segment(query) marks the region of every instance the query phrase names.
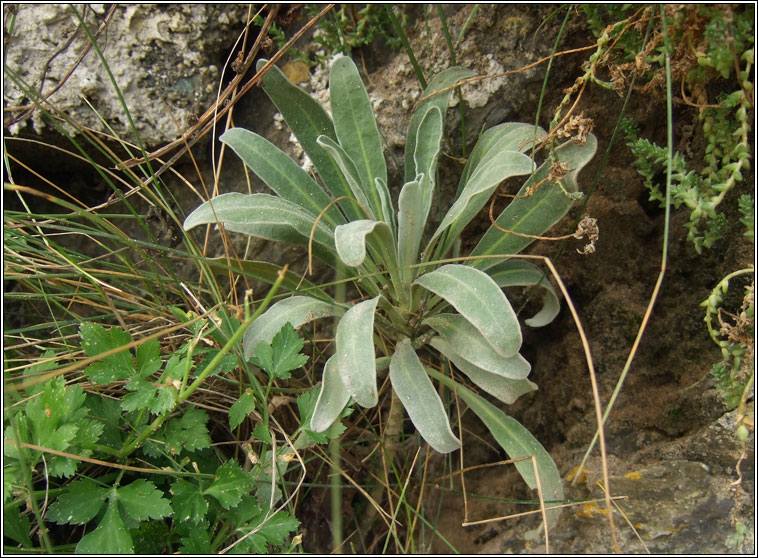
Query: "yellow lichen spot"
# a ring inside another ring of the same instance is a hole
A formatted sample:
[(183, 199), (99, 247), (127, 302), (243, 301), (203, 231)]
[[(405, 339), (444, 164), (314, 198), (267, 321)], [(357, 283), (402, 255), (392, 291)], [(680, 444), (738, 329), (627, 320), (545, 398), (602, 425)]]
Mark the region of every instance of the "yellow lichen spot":
[(587, 502), (577, 510), (577, 516), (589, 519), (593, 519), (597, 514), (603, 515), (607, 515), (607, 510), (598, 506), (597, 502)]
[[(578, 471), (580, 467), (578, 464), (577, 466), (573, 468), (566, 474), (565, 479), (568, 481), (573, 481), (576, 476)], [(577, 482), (584, 483), (586, 482), (586, 474), (584, 469), (581, 474), (577, 480)]]
[(624, 474), (625, 478), (632, 480), (639, 480), (641, 477), (641, 473), (638, 471), (634, 471)]
[(308, 82), (310, 78), (310, 74), (308, 66), (304, 63), (300, 61), (290, 61), (283, 66), (282, 71), (292, 83), (297, 84)]

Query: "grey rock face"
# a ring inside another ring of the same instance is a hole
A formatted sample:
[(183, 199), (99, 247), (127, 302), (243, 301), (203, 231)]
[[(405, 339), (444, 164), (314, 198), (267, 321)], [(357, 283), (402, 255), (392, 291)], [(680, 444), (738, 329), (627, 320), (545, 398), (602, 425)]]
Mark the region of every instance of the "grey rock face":
[[(225, 58), (245, 24), (249, 8), (243, 6), (206, 4), (118, 5), (110, 9), (104, 4), (76, 5), (122, 93), (141, 140), (150, 147), (175, 139), (183, 131), (192, 114), (203, 111), (213, 102)], [(103, 120), (122, 138), (134, 142), (128, 118), (105, 67), (95, 48), (91, 48), (78, 63), (79, 58), (90, 42), (73, 10), (66, 5), (48, 4), (20, 4), (6, 47), (5, 61), (10, 71), (5, 75), (3, 96), (6, 106), (5, 123), (13, 134), (30, 125), (38, 134), (51, 126), (38, 110), (28, 114), (30, 100), (53, 91), (45, 107), (98, 131), (106, 131)], [(70, 133), (76, 128), (65, 122), (63, 127)]]

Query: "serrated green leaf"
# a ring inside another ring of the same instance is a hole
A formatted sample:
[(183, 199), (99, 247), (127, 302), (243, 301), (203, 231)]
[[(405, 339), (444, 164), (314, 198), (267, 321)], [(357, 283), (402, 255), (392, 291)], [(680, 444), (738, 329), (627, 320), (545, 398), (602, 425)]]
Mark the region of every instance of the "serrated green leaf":
[(212, 554), (212, 550), (209, 529), (198, 528), (190, 530), (188, 536), (181, 537), (182, 546), (181, 550), (181, 554), (186, 555), (208, 555)]
[(9, 506), (3, 508), (3, 535), (15, 541), (21, 545), (28, 548), (33, 546), (30, 535), (31, 530), (28, 516), (23, 515), (19, 506), (13, 507)]
[(390, 377), (393, 388), (420, 434), (432, 448), (441, 453), (448, 453), (459, 448), (461, 444), (452, 432), (447, 415), (442, 402), (410, 342), (408, 338), (403, 338), (396, 346), (395, 350), (390, 363)]
[[(331, 202), (330, 198), (308, 174), (286, 154), (266, 139), (248, 130), (240, 128), (233, 128), (224, 133), (219, 139), (223, 143), (229, 145), (248, 167), (280, 197), (305, 209), (310, 213), (317, 215)], [(331, 207), (321, 219), (332, 227), (346, 222), (336, 207)]]
[(243, 496), (251, 491), (253, 487), (253, 479), (250, 474), (246, 472), (234, 461), (228, 461), (217, 469), (214, 482), (203, 492), (214, 497), (226, 509), (232, 508), (239, 504)]
[(479, 331), (462, 316), (455, 314), (437, 314), (426, 319), (422, 323), (431, 327), (440, 335), (460, 357), (478, 367), (495, 374), (515, 380), (526, 378), (530, 371), (530, 364), (517, 353), (510, 357), (503, 357), (487, 342)]
[(350, 396), (345, 387), (336, 365), (336, 360), (334, 356), (327, 360), (323, 370), (322, 385), (310, 417), (305, 416), (301, 407), (301, 417), (305, 420), (310, 419), (310, 430), (316, 433), (321, 433), (327, 430), (341, 416), (342, 412), (349, 402)]
[(158, 339), (153, 339), (139, 345), (136, 350), (137, 372), (143, 379), (156, 372), (160, 369), (162, 363), (160, 359), (160, 345)]
[(94, 554), (98, 555), (117, 554), (130, 554), (134, 552), (132, 540), (120, 516), (115, 499), (110, 500), (104, 517), (95, 530), (81, 538), (75, 549), (76, 554)]
[(87, 477), (71, 483), (66, 489), (48, 509), (45, 519), (61, 524), (84, 524), (95, 518), (110, 492), (108, 488), (100, 487)]
[[(526, 196), (527, 189), (532, 185), (538, 183), (549, 175), (550, 167), (555, 161), (548, 160), (527, 180), (517, 195), (526, 197), (516, 198), (507, 206), (496, 220), (497, 225), (502, 229), (530, 235), (542, 235), (567, 213), (573, 201), (563, 190), (570, 194), (578, 191), (577, 178), (578, 173), (594, 156), (597, 146), (597, 139), (590, 133), (583, 147), (570, 140), (556, 148), (553, 154), (556, 161), (565, 163), (571, 171), (560, 181), (564, 189), (553, 182), (547, 182), (540, 185), (532, 195)], [(493, 225), (488, 230), (471, 253), (472, 256), (503, 254), (517, 254), (530, 244), (534, 239), (503, 232)], [(487, 258), (471, 263), (475, 268), (486, 269), (498, 263), (496, 258)]]
[[(90, 322), (85, 322), (80, 327), (81, 346), (87, 356), (94, 357), (104, 352), (131, 343), (131, 336), (118, 327), (114, 327), (107, 331), (101, 326)], [(100, 385), (106, 384), (127, 378), (135, 373), (135, 367), (132, 354), (129, 350), (124, 351), (111, 355), (86, 367), (83, 372), (90, 380)]]
[[(42, 362), (28, 367), (23, 370), (24, 377), (33, 377), (44, 373), (54, 369), (57, 365), (55, 358), (55, 352), (51, 349), (46, 351), (41, 355), (40, 359)], [(44, 383), (40, 384), (32, 385), (24, 389), (28, 397), (32, 396), (44, 389)]]
[(291, 324), (287, 321), (274, 337), (270, 345), (263, 341), (259, 343), (254, 356), (250, 361), (263, 369), (273, 378), (287, 379), (291, 377), (291, 371), (301, 367), (307, 362), (308, 357), (300, 353), (305, 341), (298, 336)]
[(162, 386), (157, 389), (154, 398), (149, 402), (148, 409), (154, 414), (161, 415), (173, 409), (176, 402), (177, 390), (172, 386)]
[(419, 285), (436, 294), (448, 302), (481, 333), (485, 340), (503, 357), (513, 356), (520, 348), (522, 340), (520, 327), (514, 311), (502, 291), (488, 275), (471, 267), (458, 264), (447, 264), (418, 278), (414, 283)]
[(233, 429), (237, 428), (242, 422), (255, 408), (255, 397), (250, 388), (247, 388), (246, 390), (231, 407), (229, 411), (229, 417), (230, 427)]
[(188, 230), (200, 225), (221, 223), (227, 231), (240, 233), (275, 241), (304, 245), (308, 245), (313, 228), (313, 254), (329, 265), (334, 265), (334, 244), (332, 232), (327, 225), (320, 221), (312, 228), (318, 216), (289, 201), (265, 193), (245, 194), (233, 192), (220, 195), (200, 205), (185, 220), (183, 229)]
[(288, 321), (296, 329), (304, 324), (320, 318), (343, 315), (344, 311), (342, 307), (310, 297), (302, 296), (293, 296), (274, 304), (265, 311), (245, 332), (243, 338), (244, 356), (248, 360), (261, 341), (271, 344), (274, 337)]
[(159, 490), (152, 482), (142, 479), (138, 479), (128, 485), (118, 488), (117, 492), (119, 501), (123, 507), (127, 515), (138, 521), (142, 521), (150, 519), (158, 519), (172, 515), (172, 510), (168, 499), (164, 498), (163, 492)]
[(190, 452), (210, 447), (211, 440), (205, 423), (210, 419), (203, 410), (190, 406), (181, 417), (172, 419), (163, 427), (163, 437), (165, 441), (167, 450), (172, 454), (176, 455), (183, 449)]
[(142, 409), (146, 409), (154, 396), (157, 389), (152, 383), (143, 379), (138, 376), (133, 376), (125, 387), (132, 392), (124, 396), (121, 403), (122, 409), (129, 411)]
[(557, 293), (543, 272), (531, 263), (519, 260), (507, 260), (490, 268), (486, 271), (500, 287), (521, 286), (537, 286), (544, 291), (543, 300), (543, 305), (540, 311), (531, 318), (524, 320), (526, 324), (532, 327), (541, 327), (553, 321), (561, 309)]
[[(511, 459), (523, 457), (535, 456), (544, 499), (550, 501), (560, 501), (564, 499), (564, 492), (561, 478), (555, 463), (550, 455), (533, 435), (517, 421), (478, 395), (458, 383), (455, 387), (457, 394), (479, 417)], [(516, 468), (529, 487), (533, 490), (537, 488), (537, 480), (531, 459), (515, 462)], [(447, 376), (429, 368), (428, 373), (452, 389), (453, 381)], [(551, 510), (547, 512), (549, 527), (554, 526), (561, 510)]]
[(385, 185), (387, 181), (387, 172), (381, 139), (368, 95), (355, 65), (349, 57), (344, 56), (334, 61), (330, 71), (329, 88), (335, 131), (339, 143), (356, 165), (361, 185), (377, 220), (389, 221), (383, 213), (381, 198), (377, 189), (375, 179), (380, 179)]
[[(430, 340), (430, 345), (446, 357), (475, 384), (489, 394), (507, 404), (513, 404), (520, 396), (537, 389), (537, 385), (527, 379), (519, 379), (515, 380), (480, 368), (464, 359), (459, 355), (440, 337), (435, 337)], [(519, 358), (518, 366), (525, 362), (528, 372), (529, 364), (518, 354), (505, 360)]]
[(209, 508), (209, 504), (197, 486), (189, 482), (182, 479), (178, 479), (171, 484), (171, 506), (174, 513), (173, 518), (176, 523), (188, 522), (194, 524), (202, 522), (206, 515)]
[(275, 547), (283, 545), (285, 541), (300, 525), (300, 521), (286, 512), (280, 511), (265, 520), (260, 526), (257, 534), (259, 534), (266, 539), (267, 542)]
[(337, 326), (336, 335), (336, 368), (346, 390), (358, 404), (364, 407), (372, 407), (376, 405), (378, 400), (373, 334), (374, 317), (379, 296), (372, 299), (359, 303), (350, 308), (340, 320)]

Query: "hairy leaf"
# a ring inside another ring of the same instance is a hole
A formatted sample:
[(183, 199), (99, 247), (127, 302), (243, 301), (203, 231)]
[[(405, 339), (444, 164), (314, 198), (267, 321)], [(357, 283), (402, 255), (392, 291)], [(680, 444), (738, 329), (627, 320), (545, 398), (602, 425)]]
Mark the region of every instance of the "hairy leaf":
[[(594, 156), (597, 146), (597, 139), (590, 133), (584, 145), (569, 141), (556, 148), (553, 154), (556, 160), (566, 164), (571, 171), (560, 180), (563, 189), (553, 181), (541, 184), (532, 195), (526, 195), (529, 187), (548, 177), (551, 165), (556, 162), (548, 159), (525, 183), (517, 195), (526, 197), (516, 198), (507, 206), (496, 220), (497, 225), (503, 229), (529, 235), (542, 235), (567, 213), (573, 201), (566, 193), (574, 193), (578, 191), (577, 174)], [(518, 254), (535, 239), (504, 232), (493, 225), (488, 230), (471, 253), (472, 256), (503, 254)], [(480, 269), (488, 269), (499, 262), (494, 257), (475, 261), (472, 265)]]
[(331, 68), (329, 82), (330, 98), (336, 135), (341, 146), (355, 163), (361, 185), (377, 219), (387, 221), (387, 216), (383, 215), (381, 197), (377, 191), (375, 179), (379, 179), (386, 185), (387, 173), (382, 143), (369, 98), (354, 62), (349, 57), (343, 56), (334, 61)]
[[(426, 218), (424, 211), (424, 196), (418, 176), (417, 179), (404, 185), (400, 193), (398, 203), (398, 259), (401, 267), (411, 266), (417, 262), (421, 242)], [(401, 275), (404, 285), (410, 284), (413, 274), (413, 270), (407, 269), (401, 269)]]
[(350, 395), (344, 386), (336, 366), (336, 358), (333, 356), (327, 360), (324, 367), (322, 379), (322, 385), (310, 421), (310, 429), (318, 433), (326, 431), (339, 418), (350, 399)]
[(521, 286), (539, 286), (544, 292), (542, 309), (531, 318), (524, 320), (526, 324), (532, 327), (541, 327), (550, 323), (556, 317), (560, 310), (560, 305), (557, 293), (543, 272), (531, 263), (519, 260), (507, 260), (490, 268), (486, 271), (500, 287)]
[[(305, 209), (317, 216), (331, 201), (329, 195), (296, 163), (286, 154), (266, 139), (248, 130), (241, 128), (232, 128), (223, 134), (218, 140), (230, 146), (252, 171), (279, 196)], [(322, 219), (332, 227), (345, 222), (337, 208), (333, 207), (326, 212)]]
[(437, 314), (426, 319), (422, 323), (431, 327), (440, 334), (455, 352), (465, 360), (487, 371), (510, 379), (519, 380), (527, 377), (530, 371), (530, 364), (517, 353), (510, 357), (504, 358), (487, 342), (479, 331), (461, 315), (455, 314)]
[[(484, 423), (497, 441), (511, 459), (535, 456), (543, 498), (548, 501), (560, 501), (564, 499), (564, 492), (561, 478), (555, 463), (550, 455), (533, 435), (517, 421), (472, 391), (459, 384), (455, 387), (457, 393)], [(537, 489), (537, 479), (531, 459), (515, 462), (516, 469), (531, 489)], [(429, 370), (429, 374), (452, 389), (453, 382), (446, 376), (434, 370)], [(547, 511), (549, 526), (553, 526), (560, 514), (560, 510)]]
[(466, 184), (459, 196), (447, 212), (432, 238), (435, 239), (445, 232), (446, 236), (439, 249), (439, 253), (445, 253), (453, 241), (484, 206), (500, 183), (510, 177), (528, 174), (533, 171), (533, 163), (530, 157), (516, 151), (501, 151), (477, 169)]
[(518, 350), (522, 341), (520, 327), (514, 311), (502, 291), (488, 275), (471, 267), (458, 264), (448, 264), (418, 278), (415, 283), (438, 295), (450, 304), (479, 331), (489, 344), (503, 357), (513, 356)]
[[(417, 167), (416, 160), (416, 143), (418, 135), (418, 130), (430, 106), (436, 106), (442, 116), (446, 115), (449, 100), (453, 90), (450, 86), (463, 79), (473, 76), (474, 72), (469, 69), (461, 67), (451, 67), (439, 73), (430, 81), (422, 94), (421, 98), (429, 96), (429, 98), (421, 102), (411, 116), (406, 137), (405, 160), (405, 182), (412, 182), (419, 173), (427, 173), (426, 169)], [(444, 124), (444, 117), (441, 122)]]
[(314, 231), (313, 226), (317, 219), (316, 215), (287, 200), (267, 194), (243, 194), (234, 192), (220, 195), (202, 204), (187, 217), (184, 223), (185, 231), (200, 225), (221, 223), (229, 231), (281, 242), (307, 245), (313, 230), (313, 253), (327, 264), (334, 264), (334, 247), (333, 234), (329, 227), (319, 220)]
[(358, 404), (364, 407), (372, 407), (377, 404), (378, 398), (373, 336), (374, 316), (379, 296), (372, 299), (359, 303), (350, 308), (340, 320), (336, 332), (336, 364), (338, 372), (346, 390), (355, 400)]
[(390, 363), (390, 377), (393, 388), (401, 401), (413, 423), (421, 435), (433, 449), (441, 453), (448, 453), (459, 448), (461, 444), (452, 432), (447, 415), (442, 402), (410, 342), (408, 338), (403, 338), (397, 345)]
[[(352, 192), (342, 172), (336, 162), (316, 141), (319, 136), (326, 136), (337, 142), (337, 137), (332, 120), (322, 105), (300, 87), (292, 84), (278, 67), (272, 65), (263, 77), (263, 88), (284, 118), (293, 133), (314, 165), (325, 186), (334, 197), (351, 196)], [(340, 204), (346, 215), (352, 220), (365, 217), (358, 207), (349, 202)], [(259, 71), (267, 60), (261, 60), (256, 64)]]
[[(526, 379), (514, 379), (482, 369), (464, 359), (453, 350), (447, 342), (440, 337), (435, 337), (430, 340), (430, 345), (446, 357), (475, 384), (486, 392), (507, 404), (513, 404), (520, 396), (537, 389), (537, 385)], [(516, 366), (525, 366), (528, 373), (529, 363), (518, 354), (505, 360), (515, 362)]]
[(351, 267), (357, 267), (364, 262), (367, 251), (367, 245), (376, 254), (378, 262), (391, 265), (396, 261), (396, 257), (392, 233), (387, 223), (381, 221), (359, 220), (347, 224), (338, 226), (335, 231), (335, 243), (338, 255), (344, 264)]

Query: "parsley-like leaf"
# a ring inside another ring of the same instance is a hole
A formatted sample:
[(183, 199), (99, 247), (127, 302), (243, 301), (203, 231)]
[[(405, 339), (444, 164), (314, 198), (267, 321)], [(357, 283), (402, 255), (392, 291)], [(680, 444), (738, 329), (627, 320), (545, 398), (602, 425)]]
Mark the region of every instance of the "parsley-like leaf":
[(100, 487), (88, 478), (83, 478), (70, 484), (65, 490), (49, 508), (46, 514), (46, 518), (59, 524), (81, 524), (89, 522), (97, 515), (110, 492), (108, 488)]
[(249, 493), (253, 486), (253, 480), (250, 474), (246, 472), (234, 461), (227, 461), (216, 470), (216, 478), (209, 488), (205, 490), (205, 494), (209, 494), (216, 498), (225, 509), (229, 509), (238, 505), (244, 495)]
[(243, 394), (239, 398), (231, 407), (229, 411), (229, 417), (230, 427), (234, 429), (241, 424), (245, 417), (253, 411), (255, 407), (255, 398), (251, 389), (247, 388)]
[[(107, 351), (131, 343), (131, 336), (118, 327), (114, 327), (107, 331), (101, 326), (90, 322), (84, 322), (80, 328), (81, 346), (87, 356), (93, 357)], [(132, 354), (129, 350), (125, 350), (93, 363), (84, 369), (84, 374), (95, 383), (101, 385), (124, 379), (136, 373)]]
[(273, 339), (271, 345), (261, 342), (256, 349), (254, 355), (250, 361), (264, 370), (273, 378), (287, 379), (291, 377), (291, 371), (303, 366), (308, 361), (308, 356), (300, 353), (305, 341), (299, 337), (290, 323), (286, 323)]
[(168, 500), (163, 497), (163, 492), (159, 490), (152, 482), (142, 479), (138, 479), (130, 484), (118, 489), (118, 497), (120, 502), (127, 514), (134, 519), (140, 521), (151, 519), (158, 519), (171, 515), (172, 511)]

